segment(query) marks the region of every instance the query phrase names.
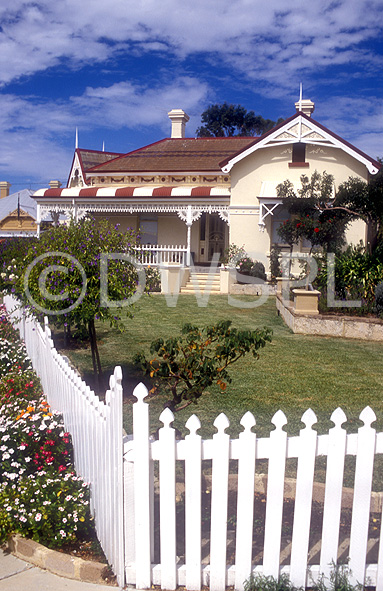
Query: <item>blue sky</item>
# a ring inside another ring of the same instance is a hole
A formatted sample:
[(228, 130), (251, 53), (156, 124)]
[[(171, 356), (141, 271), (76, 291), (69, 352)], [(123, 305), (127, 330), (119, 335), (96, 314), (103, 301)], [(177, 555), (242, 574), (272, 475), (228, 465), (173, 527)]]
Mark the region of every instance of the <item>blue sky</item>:
[(38, 190), (54, 178), (66, 182), (73, 154), (77, 126), (80, 148), (101, 149), (104, 141), (106, 151), (126, 152), (170, 135), (170, 122), (166, 113), (173, 108), (184, 108), (190, 117), (186, 133), (192, 137), (200, 123), (200, 115), (210, 104), (227, 102), (242, 105), (269, 119), (287, 118), (295, 112), (294, 103), (299, 97), (299, 83), (303, 83), (303, 96), (316, 102), (314, 118), (373, 157), (383, 156), (383, 0), (203, 0), (36, 0), (30, 3), (19, 0), (2, 0), (0, 11), (0, 180), (12, 183), (12, 192), (27, 187)]

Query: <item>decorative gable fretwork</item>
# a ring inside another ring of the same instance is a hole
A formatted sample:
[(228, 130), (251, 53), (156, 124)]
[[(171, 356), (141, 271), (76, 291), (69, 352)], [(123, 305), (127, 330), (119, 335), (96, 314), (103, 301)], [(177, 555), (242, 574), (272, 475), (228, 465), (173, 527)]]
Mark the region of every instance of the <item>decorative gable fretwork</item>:
[(329, 141), (325, 134), (319, 133), (317, 129), (310, 128), (309, 123), (299, 121), (297, 122), (292, 122), (291, 126), (286, 129), (281, 133), (275, 136), (267, 145), (269, 147), (276, 146), (281, 144), (301, 143), (319, 144), (335, 147), (333, 142)]
[(77, 153), (75, 153), (74, 159), (68, 183), (68, 187), (84, 187), (85, 183), (82, 172), (82, 169)]
[(376, 162), (370, 158), (365, 154), (328, 130), (314, 120), (301, 114), (298, 114), (284, 124), (269, 132), (263, 137), (256, 141), (248, 148), (244, 150), (229, 160), (226, 160), (221, 170), (225, 173), (229, 173), (234, 165), (250, 155), (263, 148), (276, 147), (282, 148), (296, 143), (310, 144), (313, 148), (318, 147), (321, 149), (328, 148), (333, 148), (341, 150), (365, 165), (370, 174), (376, 174), (379, 169)]

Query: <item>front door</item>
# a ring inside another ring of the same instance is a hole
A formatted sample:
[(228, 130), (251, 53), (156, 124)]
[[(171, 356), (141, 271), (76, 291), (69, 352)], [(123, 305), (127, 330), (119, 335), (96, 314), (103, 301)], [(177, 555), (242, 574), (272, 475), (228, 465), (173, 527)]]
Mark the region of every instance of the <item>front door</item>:
[(215, 253), (218, 253), (220, 257), (223, 255), (224, 251), (228, 244), (228, 228), (226, 223), (220, 218), (218, 214), (211, 214), (203, 213), (200, 222), (200, 241), (199, 262), (206, 263), (212, 260)]

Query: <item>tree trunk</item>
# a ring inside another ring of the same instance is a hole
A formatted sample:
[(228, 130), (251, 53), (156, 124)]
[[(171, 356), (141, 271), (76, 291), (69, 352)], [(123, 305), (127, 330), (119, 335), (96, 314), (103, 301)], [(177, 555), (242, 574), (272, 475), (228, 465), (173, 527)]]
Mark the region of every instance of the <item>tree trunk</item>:
[(91, 319), (88, 324), (88, 328), (90, 340), (92, 359), (94, 375), (96, 376), (98, 386), (100, 386), (100, 379), (102, 375), (102, 371), (99, 353), (98, 349), (96, 332), (95, 328), (94, 319)]

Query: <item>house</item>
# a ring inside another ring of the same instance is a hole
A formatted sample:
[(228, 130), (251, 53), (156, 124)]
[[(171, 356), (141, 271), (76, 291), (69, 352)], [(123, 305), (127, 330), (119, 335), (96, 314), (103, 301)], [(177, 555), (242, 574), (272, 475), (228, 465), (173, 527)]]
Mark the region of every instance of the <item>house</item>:
[[(276, 194), (276, 185), (289, 178), (296, 187), (300, 187), (300, 176), (304, 173), (310, 176), (315, 171), (333, 174), (336, 187), (351, 176), (367, 180), (381, 168), (379, 163), (313, 119), (314, 103), (309, 100), (301, 100), (295, 104), (296, 112), (282, 123), (260, 137), (185, 138), (185, 127), (190, 117), (180, 109), (174, 109), (169, 113), (172, 129), (171, 136), (126, 154), (118, 154), (76, 149), (66, 189), (51, 182), (51, 189), (41, 189), (34, 194), (37, 204), (37, 224), (41, 223), (51, 211), (73, 214), (77, 218), (89, 212), (96, 216), (111, 218), (120, 224), (122, 229), (129, 227), (140, 231), (142, 243), (158, 249), (162, 245), (163, 249), (178, 248), (186, 252), (186, 263), (209, 263), (215, 254), (221, 255), (229, 243), (243, 246), (252, 258), (262, 261), (267, 269), (270, 249), (273, 244), (280, 244), (277, 228), (288, 216)], [(356, 243), (365, 239), (365, 226), (363, 221), (355, 221), (347, 231), (347, 242)], [(306, 245), (298, 245), (303, 251)]]
[(0, 238), (27, 236), (36, 236), (38, 227), (36, 222), (37, 212), (37, 206), (36, 201), (32, 198), (33, 192), (27, 188), (9, 195), (11, 184), (3, 180), (0, 184)]

